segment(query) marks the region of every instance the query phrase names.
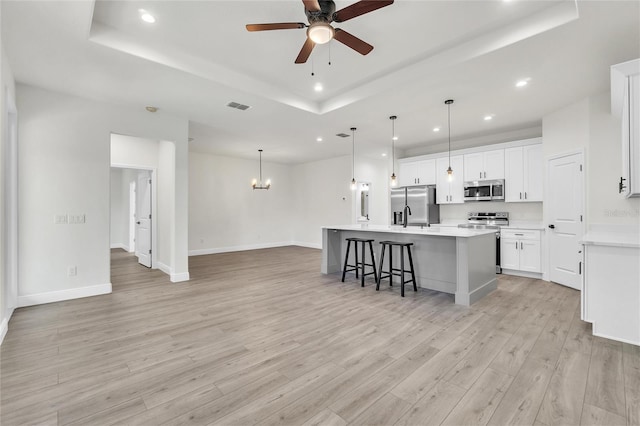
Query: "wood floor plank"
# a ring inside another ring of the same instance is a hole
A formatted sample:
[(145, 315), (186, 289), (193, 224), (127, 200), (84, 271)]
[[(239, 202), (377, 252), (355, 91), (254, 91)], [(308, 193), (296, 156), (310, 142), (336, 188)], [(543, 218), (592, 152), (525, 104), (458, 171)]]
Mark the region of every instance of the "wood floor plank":
[(389, 393), (386, 393), (371, 405), (370, 408), (364, 411), (352, 421), (348, 424), (358, 426), (363, 425), (380, 426), (393, 425), (402, 415), (408, 411), (411, 406), (412, 405)]
[(514, 424), (521, 425), (534, 423), (545, 393), (553, 372), (553, 368), (549, 364), (533, 359), (528, 359), (523, 365), (496, 409), (488, 424), (497, 426), (501, 425)]
[(508, 388), (513, 380), (513, 377), (506, 374), (489, 368), (482, 374), (456, 406), (450, 414), (441, 425), (455, 426), (460, 425), (486, 425), (503, 398)]
[(624, 373), (623, 365), (622, 344), (601, 338), (594, 338), (592, 352), (585, 397), (585, 403), (602, 409), (620, 416), (626, 416)]
[(325, 409), (309, 420), (302, 425), (304, 426), (346, 426), (347, 422), (329, 409)]
[(439, 425), (445, 419), (466, 393), (466, 390), (445, 381), (440, 381), (427, 393), (410, 408), (395, 424), (395, 426), (434, 425)]
[(626, 417), (628, 425), (640, 425), (640, 346), (631, 345), (625, 343), (623, 346), (623, 363), (625, 387), (626, 405)]
[[(431, 425), (446, 421), (484, 423), (494, 408), (490, 424), (542, 424), (576, 420), (580, 394), (567, 392), (587, 380), (580, 420), (638, 423), (640, 351), (629, 345), (604, 344), (604, 339), (592, 338), (590, 325), (579, 320), (579, 292), (536, 279), (497, 275), (498, 289), (468, 308), (454, 304), (452, 295), (424, 289), (399, 297), (398, 286), (378, 292), (369, 277), (364, 288), (352, 277), (342, 284), (339, 274), (320, 274), (321, 251), (293, 246), (190, 257), (190, 281), (173, 285), (166, 274), (140, 266), (133, 255), (118, 249), (112, 250), (112, 294), (16, 309), (0, 351), (0, 422), (4, 425), (41, 424), (98, 424), (161, 425), (227, 423), (299, 424), (394, 423), (401, 425)], [(590, 357), (588, 374), (578, 377), (586, 357)], [(515, 377), (505, 390), (499, 378)]]
[(564, 350), (561, 355), (548, 387), (537, 417), (538, 421), (549, 426), (579, 424), (586, 390), (587, 377), (591, 356), (579, 351), (572, 351)]
[(592, 405), (588, 404), (584, 404), (584, 406), (581, 418), (581, 425), (586, 426), (623, 426), (627, 425), (626, 421), (624, 417)]

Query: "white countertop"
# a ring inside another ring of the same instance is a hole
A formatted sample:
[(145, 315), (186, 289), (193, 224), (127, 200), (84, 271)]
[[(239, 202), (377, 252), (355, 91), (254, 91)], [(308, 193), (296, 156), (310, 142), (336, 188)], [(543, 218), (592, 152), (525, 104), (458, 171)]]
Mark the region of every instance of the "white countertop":
[(640, 234), (636, 233), (611, 232), (603, 231), (588, 231), (583, 237), (580, 243), (585, 245), (589, 245), (612, 246), (617, 247), (640, 248)]
[(349, 231), (379, 232), (401, 234), (407, 234), (425, 236), (461, 237), (466, 238), (489, 234), (494, 234), (495, 230), (488, 229), (480, 230), (476, 230), (445, 226), (439, 227), (435, 226), (422, 228), (418, 226), (410, 226), (406, 228), (399, 226), (371, 225), (349, 225), (327, 226), (322, 228)]

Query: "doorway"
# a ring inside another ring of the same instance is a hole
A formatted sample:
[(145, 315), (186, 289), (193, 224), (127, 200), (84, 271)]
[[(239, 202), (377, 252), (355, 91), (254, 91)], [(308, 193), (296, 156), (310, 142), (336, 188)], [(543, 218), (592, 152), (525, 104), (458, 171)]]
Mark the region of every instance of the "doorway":
[(547, 160), (547, 201), (546, 206), (548, 223), (549, 280), (581, 291), (582, 286), (581, 273), (581, 247), (579, 243), (583, 236), (585, 219), (584, 214), (584, 153), (581, 151), (552, 157)]
[(110, 245), (112, 250), (121, 249), (136, 256), (138, 263), (148, 268), (156, 268), (156, 254), (154, 248), (156, 244), (155, 206), (155, 169), (135, 168), (113, 165), (111, 171)]

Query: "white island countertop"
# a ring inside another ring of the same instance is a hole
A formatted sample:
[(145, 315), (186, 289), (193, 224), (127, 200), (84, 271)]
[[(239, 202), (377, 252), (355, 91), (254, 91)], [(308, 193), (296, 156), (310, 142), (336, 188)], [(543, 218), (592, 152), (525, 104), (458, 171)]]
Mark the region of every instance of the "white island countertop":
[(322, 228), (330, 230), (352, 231), (375, 232), (402, 234), (430, 236), (455, 237), (467, 238), (489, 234), (495, 234), (495, 230), (489, 229), (477, 230), (479, 229), (469, 229), (446, 226), (435, 226), (422, 228), (419, 226), (409, 226), (405, 228), (400, 226), (358, 224), (356, 225), (349, 225), (327, 226)]

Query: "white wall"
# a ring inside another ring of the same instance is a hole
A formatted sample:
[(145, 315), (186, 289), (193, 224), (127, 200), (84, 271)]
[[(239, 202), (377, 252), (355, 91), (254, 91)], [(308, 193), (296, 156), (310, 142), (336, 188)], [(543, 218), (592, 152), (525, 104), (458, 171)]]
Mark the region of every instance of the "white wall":
[[(19, 304), (23, 306), (110, 292), (109, 207), (110, 187), (110, 133), (137, 135), (155, 140), (170, 140), (186, 149), (188, 130), (188, 121), (159, 113), (151, 114), (140, 108), (133, 109), (83, 99), (20, 84), (17, 91), (20, 143), (19, 159), (20, 235)], [(82, 225), (54, 225), (55, 214), (85, 214), (86, 223)], [(176, 192), (188, 190), (186, 178), (176, 181)], [(77, 266), (77, 276), (69, 277), (67, 271), (69, 266)], [(183, 213), (185, 222), (188, 206), (184, 205), (176, 215)], [(187, 251), (185, 246), (182, 263), (186, 264)], [(186, 227), (181, 227), (178, 232), (186, 232)], [(188, 271), (176, 270), (181, 274)]]
[(580, 149), (585, 149), (586, 195), (586, 222), (588, 226), (599, 224), (637, 227), (640, 222), (640, 199), (626, 199), (618, 195), (617, 184), (621, 175), (622, 166), (621, 143), (621, 124), (610, 113), (610, 93), (608, 91), (583, 99), (543, 118), (543, 148), (545, 160), (550, 156)]
[(130, 183), (136, 181), (139, 170), (120, 168), (111, 168), (111, 195), (110, 199), (111, 205), (110, 228), (110, 244), (111, 248), (121, 248), (128, 251), (133, 251), (130, 242), (130, 226), (131, 222), (130, 211)]
[(268, 156), (268, 152), (263, 153), (263, 180), (271, 179), (272, 185), (270, 190), (252, 190), (251, 179), (259, 177), (258, 151), (255, 160), (249, 160), (191, 152), (189, 158), (189, 250), (191, 254), (203, 254), (292, 244), (294, 223), (301, 218), (294, 211), (295, 198), (292, 188), (291, 166), (282, 165), (265, 161)]
[[(16, 273), (11, 268), (17, 254), (15, 248), (11, 246), (11, 240), (9, 236), (15, 227), (11, 222), (11, 212), (14, 207), (10, 188), (11, 182), (8, 173), (15, 164), (10, 151), (11, 128), (9, 124), (9, 111), (15, 118), (15, 84), (13, 75), (6, 56), (0, 34), (0, 159), (0, 286), (0, 345), (8, 329), (8, 323), (16, 303)], [(2, 5), (0, 1), (0, 19), (1, 17)]]
[(128, 239), (124, 238), (125, 230), (125, 225), (128, 232), (128, 225), (125, 221), (124, 213), (128, 206), (128, 198), (126, 205), (123, 195), (123, 169), (113, 168), (111, 170), (110, 197), (110, 248), (122, 248), (128, 244)]

